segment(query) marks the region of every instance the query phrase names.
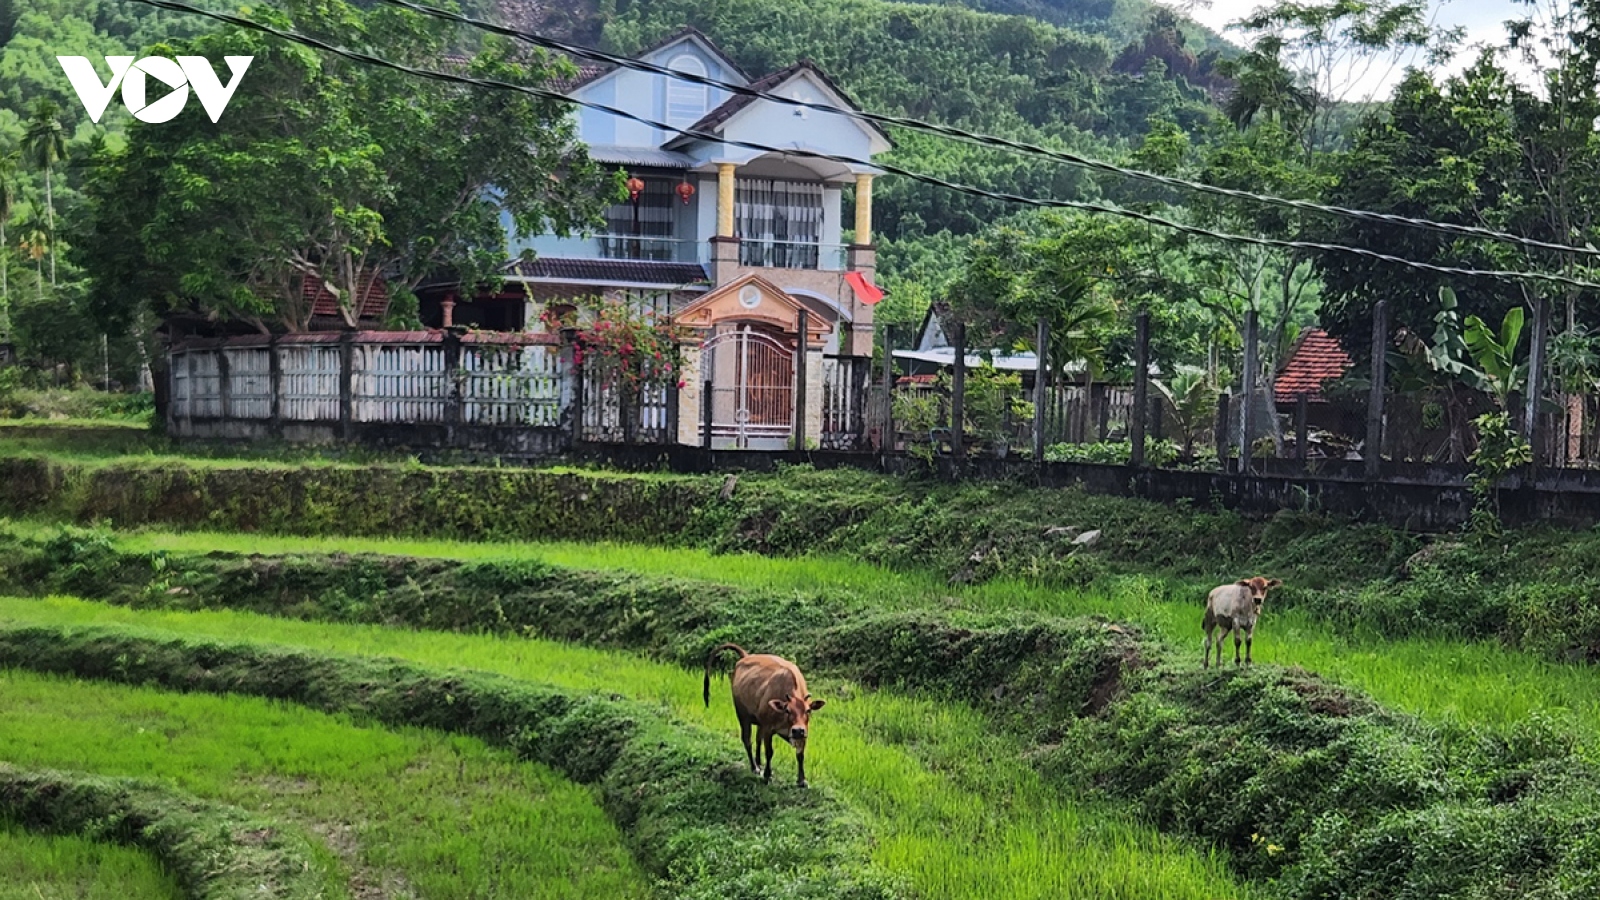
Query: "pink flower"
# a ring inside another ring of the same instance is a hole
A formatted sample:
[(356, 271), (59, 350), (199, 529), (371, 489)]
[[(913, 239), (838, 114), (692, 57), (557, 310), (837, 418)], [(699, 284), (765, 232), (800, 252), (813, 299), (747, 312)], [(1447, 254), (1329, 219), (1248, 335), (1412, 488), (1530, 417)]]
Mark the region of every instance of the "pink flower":
[(686, 381), (680, 379), (677, 383), (677, 388), (681, 390), (685, 387)]

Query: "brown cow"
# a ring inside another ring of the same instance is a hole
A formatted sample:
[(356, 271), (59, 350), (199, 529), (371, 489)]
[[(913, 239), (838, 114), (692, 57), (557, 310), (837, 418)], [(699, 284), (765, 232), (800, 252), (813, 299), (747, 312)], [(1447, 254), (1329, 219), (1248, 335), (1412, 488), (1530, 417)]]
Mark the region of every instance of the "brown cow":
[[(798, 768), (798, 786), (807, 788), (804, 761), (810, 713), (823, 707), (826, 701), (811, 699), (803, 675), (793, 663), (774, 655), (750, 654), (736, 644), (726, 643), (711, 649), (706, 659), (704, 701), (709, 708), (711, 666), (718, 654), (730, 649), (740, 654), (732, 678), (732, 695), (751, 772), (761, 771), (757, 758), (762, 747), (765, 751), (765, 767), (763, 778), (770, 783), (772, 772), (773, 736), (781, 737), (795, 748)], [(756, 727), (756, 743), (753, 750), (751, 740), (751, 727)]]
[(1209, 594), (1202, 626), (1206, 634), (1204, 667), (1209, 668), (1214, 629), (1220, 627), (1221, 633), (1215, 639), (1218, 666), (1222, 661), (1223, 643), (1229, 632), (1233, 632), (1235, 647), (1235, 663), (1239, 665), (1239, 646), (1242, 638), (1245, 648), (1244, 663), (1253, 663), (1250, 656), (1254, 629), (1267, 591), (1282, 584), (1281, 580), (1258, 576), (1215, 588)]

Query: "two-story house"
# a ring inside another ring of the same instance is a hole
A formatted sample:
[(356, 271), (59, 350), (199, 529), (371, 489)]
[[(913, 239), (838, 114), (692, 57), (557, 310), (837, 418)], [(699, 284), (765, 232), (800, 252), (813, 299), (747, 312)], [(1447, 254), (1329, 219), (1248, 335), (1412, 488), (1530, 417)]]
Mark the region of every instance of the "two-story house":
[[(564, 89), (568, 96), (612, 107), (671, 127), (663, 129), (583, 107), (578, 111), (579, 134), (596, 162), (622, 169), (630, 178), (630, 199), (611, 207), (602, 232), (580, 237), (539, 236), (511, 241), (513, 255), (531, 248), (535, 257), (507, 264), (505, 291), (494, 297), (459, 298), (436, 291), (423, 299), (426, 325), (475, 324), (481, 327), (538, 330), (541, 311), (586, 296), (630, 297), (698, 330), (702, 344), (691, 349), (687, 383), (679, 396), (681, 442), (700, 443), (705, 382), (711, 383), (711, 420), (714, 445), (780, 449), (791, 442), (796, 416), (802, 414), (808, 443), (856, 430), (872, 345), (872, 306), (883, 294), (873, 286), (872, 183), (879, 170), (783, 152), (792, 149), (867, 160), (893, 146), (883, 130), (854, 118), (731, 93), (726, 90), (626, 68), (587, 67)], [(698, 31), (684, 30), (640, 55), (656, 65), (801, 101), (854, 109), (852, 101), (820, 69), (806, 60), (754, 80)], [(720, 138), (782, 148), (763, 152), (729, 146)], [(854, 187), (853, 218), (846, 220), (842, 192)], [(793, 377), (801, 370), (807, 382), (799, 391)], [(809, 334), (799, 335), (802, 309)]]

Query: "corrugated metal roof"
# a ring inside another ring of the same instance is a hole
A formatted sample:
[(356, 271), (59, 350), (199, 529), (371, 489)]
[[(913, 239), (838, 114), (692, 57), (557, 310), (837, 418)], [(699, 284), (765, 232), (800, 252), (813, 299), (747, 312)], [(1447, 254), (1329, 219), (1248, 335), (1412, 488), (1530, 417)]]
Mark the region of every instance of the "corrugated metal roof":
[(589, 145), (588, 150), (589, 157), (599, 163), (678, 169), (688, 169), (694, 165), (694, 161), (687, 154), (651, 147), (630, 147), (614, 145)]

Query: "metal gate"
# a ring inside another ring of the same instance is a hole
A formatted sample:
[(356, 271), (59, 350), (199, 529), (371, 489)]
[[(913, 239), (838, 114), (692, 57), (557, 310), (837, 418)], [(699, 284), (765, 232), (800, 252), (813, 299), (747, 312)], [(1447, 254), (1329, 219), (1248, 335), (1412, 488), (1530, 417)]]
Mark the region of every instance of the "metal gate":
[(714, 447), (749, 449), (786, 449), (793, 433), (794, 399), (794, 353), (775, 336), (745, 326), (715, 334), (701, 346), (707, 379), (712, 383), (711, 416), (712, 443)]

